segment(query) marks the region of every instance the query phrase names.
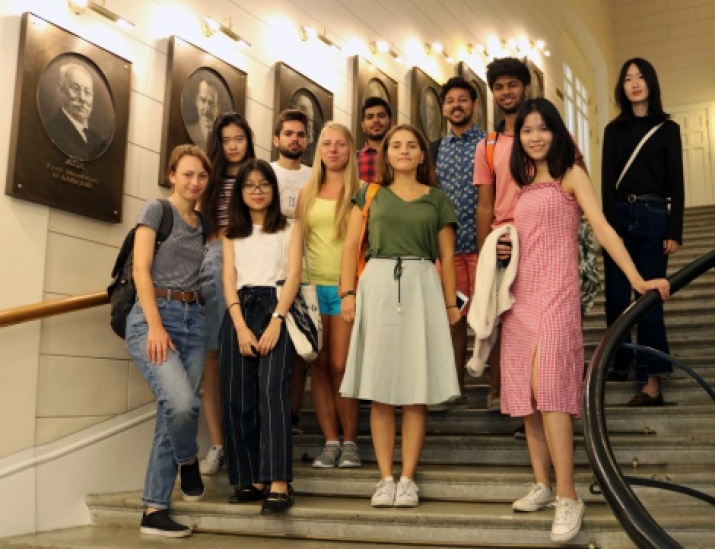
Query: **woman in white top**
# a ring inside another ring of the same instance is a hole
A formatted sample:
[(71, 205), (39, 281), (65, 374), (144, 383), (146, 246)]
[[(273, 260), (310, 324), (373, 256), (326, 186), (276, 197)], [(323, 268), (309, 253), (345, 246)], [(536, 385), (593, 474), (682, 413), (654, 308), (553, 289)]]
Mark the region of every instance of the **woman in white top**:
[[(263, 500), (262, 514), (284, 512), (294, 503), (290, 482), (292, 478), (292, 444), (288, 383), (294, 350), (285, 326), (285, 317), (299, 289), (303, 240), (300, 228), (291, 232), (285, 216), (281, 213), (276, 176), (269, 164), (262, 160), (252, 159), (241, 165), (230, 202), (229, 222), (223, 242), (224, 271), (223, 278), (227, 312), (221, 328), (220, 355), (220, 384), (229, 482), (236, 487), (228, 502), (237, 503)], [(276, 284), (286, 277), (279, 300)]]
[[(312, 463), (316, 468), (361, 467), (361, 462), (356, 442), (359, 408), (359, 400), (340, 396), (339, 389), (344, 375), (352, 325), (341, 318), (341, 302), (338, 291), (342, 252), (354, 195), (359, 187), (355, 142), (348, 128), (336, 122), (329, 122), (322, 130), (317, 143), (317, 149), (310, 179), (300, 192), (296, 212), (304, 227), (307, 251), (302, 281), (316, 285), (323, 328), (323, 347), (315, 361), (311, 365), (311, 391), (318, 421), (326, 442), (324, 449)], [(341, 449), (338, 431), (338, 420), (342, 426), (343, 444)]]

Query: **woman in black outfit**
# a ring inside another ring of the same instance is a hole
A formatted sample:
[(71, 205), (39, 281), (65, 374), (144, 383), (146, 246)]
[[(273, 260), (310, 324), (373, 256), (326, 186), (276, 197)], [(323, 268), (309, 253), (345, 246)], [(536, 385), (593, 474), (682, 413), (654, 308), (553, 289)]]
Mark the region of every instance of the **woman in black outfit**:
[[(682, 244), (684, 189), (680, 127), (663, 111), (656, 71), (649, 62), (640, 58), (633, 58), (623, 64), (615, 91), (615, 97), (621, 112), (605, 129), (602, 160), (602, 194), (604, 214), (623, 240), (640, 273), (645, 279), (665, 277), (669, 255), (678, 251)], [(642, 353), (636, 353), (636, 379), (641, 391), (628, 402), (632, 406), (658, 406), (663, 404), (659, 377), (671, 373), (672, 367), (667, 361)], [(630, 303), (631, 288), (624, 274), (604, 250), (606, 309), (607, 325), (611, 325)], [(663, 317), (663, 306), (661, 302), (638, 326), (638, 343), (669, 354), (669, 349)], [(627, 380), (629, 366), (634, 357), (633, 352), (619, 349), (609, 380)], [(621, 178), (621, 174), (633, 152), (646, 134), (657, 125), (661, 125), (647, 140)]]

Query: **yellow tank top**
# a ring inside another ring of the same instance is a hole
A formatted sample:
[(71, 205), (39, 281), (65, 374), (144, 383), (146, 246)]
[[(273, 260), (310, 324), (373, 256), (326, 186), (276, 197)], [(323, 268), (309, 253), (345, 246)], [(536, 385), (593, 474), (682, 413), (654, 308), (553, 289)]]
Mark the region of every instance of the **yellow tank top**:
[[(340, 272), (342, 252), (345, 238), (335, 239), (335, 211), (337, 200), (333, 199), (322, 199), (317, 196), (307, 217), (307, 252), (306, 257), (310, 267), (310, 283), (320, 285), (337, 285)], [(302, 277), (302, 282), (308, 282), (308, 273), (304, 262)]]

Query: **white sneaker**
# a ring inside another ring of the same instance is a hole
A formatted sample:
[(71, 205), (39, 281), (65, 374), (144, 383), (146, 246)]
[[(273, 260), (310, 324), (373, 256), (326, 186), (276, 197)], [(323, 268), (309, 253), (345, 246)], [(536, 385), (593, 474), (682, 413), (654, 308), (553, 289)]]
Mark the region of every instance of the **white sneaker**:
[(551, 540), (555, 542), (564, 543), (569, 541), (576, 537), (580, 530), (585, 508), (585, 504), (581, 499), (575, 500), (567, 498), (556, 498), (556, 509), (551, 531)]
[(546, 507), (552, 506), (555, 500), (551, 490), (544, 484), (539, 482), (530, 485), (531, 489), (527, 495), (514, 502), (512, 505), (513, 511), (530, 512), (538, 511)]
[(206, 455), (200, 462), (200, 471), (202, 475), (206, 475), (208, 476), (215, 475), (223, 465), (225, 461), (225, 454), (222, 446), (211, 446), (211, 447)]
[(389, 477), (380, 481), (376, 486), (376, 490), (371, 500), (371, 505), (374, 507), (393, 507), (395, 502), (396, 485), (393, 478)]
[(416, 507), (419, 503), (418, 491), (420, 491), (412, 479), (401, 479), (397, 486), (396, 495), (394, 503), (394, 507)]

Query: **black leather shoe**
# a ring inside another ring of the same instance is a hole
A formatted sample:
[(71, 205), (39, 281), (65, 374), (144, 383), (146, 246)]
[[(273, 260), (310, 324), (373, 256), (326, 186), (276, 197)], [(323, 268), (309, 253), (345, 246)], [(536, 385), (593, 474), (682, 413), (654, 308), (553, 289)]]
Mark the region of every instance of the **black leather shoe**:
[(637, 407), (659, 406), (663, 406), (664, 402), (662, 392), (655, 397), (653, 397), (645, 392), (641, 392), (633, 397), (628, 403), (628, 406)]
[(272, 492), (268, 493), (262, 505), (261, 514), (277, 514), (285, 512), (294, 504), (295, 500), (292, 487), (289, 484), (287, 493)]
[(234, 494), (230, 496), (228, 501), (233, 504), (238, 503), (243, 503), (260, 501), (266, 499), (267, 491), (266, 487), (260, 489), (251, 484), (249, 485), (234, 488)]

